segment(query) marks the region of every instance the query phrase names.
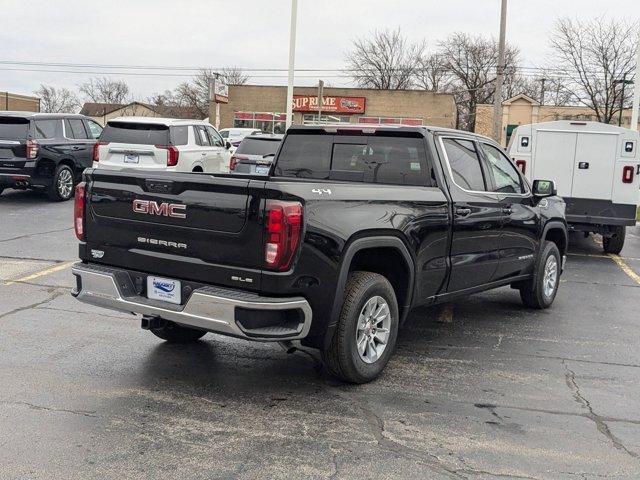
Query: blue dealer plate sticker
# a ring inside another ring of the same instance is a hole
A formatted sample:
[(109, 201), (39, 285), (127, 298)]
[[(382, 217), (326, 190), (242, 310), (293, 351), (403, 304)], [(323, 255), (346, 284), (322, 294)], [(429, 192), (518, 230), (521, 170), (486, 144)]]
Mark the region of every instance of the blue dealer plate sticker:
[(268, 165), (256, 165), (256, 174), (268, 174), (269, 172), (270, 166)]
[(128, 163), (137, 164), (139, 163), (139, 156), (135, 154), (125, 154), (124, 157), (124, 163)]
[(150, 299), (163, 301), (176, 304), (181, 304), (181, 282), (176, 280), (168, 279), (159, 277), (149, 276), (147, 278), (147, 297)]

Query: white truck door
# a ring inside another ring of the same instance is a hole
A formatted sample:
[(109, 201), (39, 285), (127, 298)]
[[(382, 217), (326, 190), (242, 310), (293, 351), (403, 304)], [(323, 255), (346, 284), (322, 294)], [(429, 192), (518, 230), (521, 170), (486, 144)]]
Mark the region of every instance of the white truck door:
[(578, 133), (574, 169), (573, 187), (570, 195), (575, 198), (582, 198), (611, 200), (613, 175), (616, 163), (618, 134), (594, 133)]
[(555, 184), (559, 195), (565, 197), (570, 197), (572, 194), (572, 185), (576, 145), (577, 137), (577, 133), (560, 131), (546, 130), (538, 130), (535, 140), (535, 154), (533, 160), (533, 169), (531, 173), (530, 179), (552, 180)]

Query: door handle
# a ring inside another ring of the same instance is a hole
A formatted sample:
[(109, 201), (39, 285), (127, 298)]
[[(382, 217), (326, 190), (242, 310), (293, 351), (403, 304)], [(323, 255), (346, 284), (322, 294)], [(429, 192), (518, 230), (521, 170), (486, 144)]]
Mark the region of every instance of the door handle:
[(205, 156), (208, 154), (205, 152), (201, 152), (201, 156)]
[(467, 216), (471, 213), (471, 209), (470, 208), (462, 207), (457, 207), (455, 211), (456, 215), (459, 216), (463, 217)]
[(508, 214), (512, 214), (512, 210), (511, 207), (503, 207), (502, 210), (503, 213)]

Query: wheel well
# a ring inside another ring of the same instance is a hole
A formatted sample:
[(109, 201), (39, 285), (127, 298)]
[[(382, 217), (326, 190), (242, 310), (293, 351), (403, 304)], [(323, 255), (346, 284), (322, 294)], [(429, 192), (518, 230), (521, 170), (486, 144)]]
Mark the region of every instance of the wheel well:
[(401, 319), (403, 316), (403, 311), (405, 307), (409, 302), (410, 269), (406, 263), (405, 259), (398, 249), (391, 247), (379, 247), (359, 250), (352, 259), (349, 269), (350, 272), (355, 271), (367, 271), (377, 273), (386, 277), (394, 289), (397, 298)]
[(567, 240), (565, 232), (560, 228), (550, 228), (546, 233), (545, 240), (555, 243), (559, 250), (562, 257), (566, 254), (566, 250)]
[(78, 175), (82, 171), (78, 172), (76, 168), (75, 164), (72, 160), (68, 159), (62, 159), (57, 163), (52, 160), (48, 159), (41, 159), (38, 163), (37, 172), (38, 176), (47, 177), (53, 177), (57, 166), (63, 164), (71, 168), (72, 172), (74, 172), (74, 175)]
[(192, 170), (192, 172), (203, 172), (203, 170), (201, 166), (195, 166)]

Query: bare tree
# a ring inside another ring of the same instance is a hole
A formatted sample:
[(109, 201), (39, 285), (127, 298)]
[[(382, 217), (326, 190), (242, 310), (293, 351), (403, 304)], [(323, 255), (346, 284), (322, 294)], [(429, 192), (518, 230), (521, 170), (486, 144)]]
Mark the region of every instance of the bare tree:
[(180, 100), (177, 96), (175, 92), (170, 90), (166, 90), (161, 93), (155, 93), (149, 97), (147, 97), (146, 102), (149, 104), (159, 106), (182, 106)]
[(95, 77), (84, 83), (79, 86), (79, 90), (91, 101), (97, 103), (104, 103), (121, 104), (126, 102), (129, 96), (130, 90), (127, 84), (124, 80), (113, 80), (107, 77)]
[(422, 89), (434, 92), (444, 92), (450, 89), (452, 81), (452, 77), (447, 67), (445, 57), (439, 53), (425, 53), (418, 60), (415, 76), (415, 86)]
[[(570, 88), (574, 94), (574, 102), (582, 104), (594, 110), (597, 120), (609, 124), (619, 111), (622, 91), (621, 81), (631, 79), (634, 69), (634, 45), (639, 24), (625, 21), (606, 20), (603, 16), (589, 21), (572, 20), (568, 18), (561, 18), (556, 21), (550, 42), (553, 53), (552, 57), (555, 62), (566, 66), (566, 74)], [(624, 103), (631, 97), (631, 88), (626, 88)]]
[(424, 56), (425, 42), (409, 43), (402, 34), (399, 27), (395, 30), (374, 31), (369, 38), (355, 39), (352, 50), (346, 53), (347, 68), (351, 73), (354, 81), (359, 87), (381, 89), (406, 89), (412, 87), (416, 72), (419, 67), (419, 60)]
[(79, 111), (80, 107), (80, 102), (76, 94), (68, 89), (64, 88), (57, 88), (41, 84), (39, 89), (38, 89), (33, 93), (40, 98), (40, 111), (48, 113), (75, 113)]
[[(498, 54), (498, 45), (496, 39), (487, 39), (480, 36), (473, 36), (463, 33), (454, 33), (444, 41), (439, 43), (440, 53), (446, 60), (446, 67), (454, 80), (452, 91), (455, 98), (458, 111), (457, 126), (471, 131), (475, 130), (475, 116), (477, 103), (491, 103), (495, 90), (495, 82)], [(515, 73), (519, 55), (518, 49), (508, 45), (505, 52), (505, 75), (507, 79)]]
[(220, 77), (223, 82), (228, 85), (243, 85), (247, 83), (250, 77), (245, 74), (241, 68), (233, 66), (233, 67), (223, 68), (220, 73)]

